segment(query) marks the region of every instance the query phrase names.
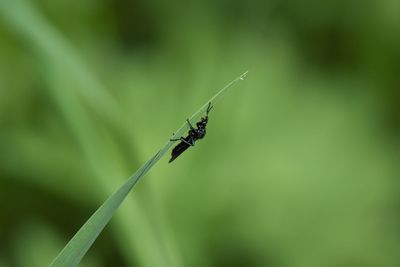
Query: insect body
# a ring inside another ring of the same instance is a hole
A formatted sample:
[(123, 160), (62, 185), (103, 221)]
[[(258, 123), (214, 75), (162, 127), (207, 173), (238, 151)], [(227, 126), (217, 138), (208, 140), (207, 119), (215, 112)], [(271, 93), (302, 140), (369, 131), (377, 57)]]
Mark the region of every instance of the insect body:
[(190, 129), (187, 137), (182, 137), (178, 139), (170, 139), (170, 141), (181, 141), (172, 151), (171, 156), (171, 160), (170, 158), (169, 163), (173, 161), (174, 160), (191, 146), (194, 146), (195, 142), (200, 139), (204, 138), (204, 137), (206, 133), (206, 128), (208, 121), (208, 115), (211, 110), (213, 106), (211, 106), (211, 101), (207, 107), (206, 116), (202, 118), (201, 119), (200, 121), (196, 123), (197, 128), (194, 128), (190, 122), (188, 118), (187, 121), (188, 125), (189, 123)]

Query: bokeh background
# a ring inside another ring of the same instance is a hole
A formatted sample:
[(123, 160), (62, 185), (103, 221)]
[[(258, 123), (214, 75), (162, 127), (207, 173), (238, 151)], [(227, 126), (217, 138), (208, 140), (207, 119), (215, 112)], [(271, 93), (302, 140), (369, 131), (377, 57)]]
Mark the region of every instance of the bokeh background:
[(400, 2), (395, 0), (338, 1), (254, 0), (191, 1), (127, 0), (0, 0), (0, 266), (46, 266), (101, 203), (162, 146), (185, 120), (223, 86), (246, 70), (250, 71), (247, 80), (238, 84), (211, 112), (207, 137), (172, 164), (167, 164), (168, 157), (163, 158), (135, 188), (85, 257), (80, 266), (195, 266), (364, 267), (400, 266), (400, 185), (399, 181), (400, 87)]

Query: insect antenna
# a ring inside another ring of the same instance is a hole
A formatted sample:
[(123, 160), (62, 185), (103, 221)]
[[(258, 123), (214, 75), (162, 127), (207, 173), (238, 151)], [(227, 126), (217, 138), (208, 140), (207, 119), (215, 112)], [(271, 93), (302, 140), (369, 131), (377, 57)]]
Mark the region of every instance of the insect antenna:
[(209, 102), (206, 113), (206, 115), (207, 117), (209, 113), (213, 107), (211, 104), (211, 102)]

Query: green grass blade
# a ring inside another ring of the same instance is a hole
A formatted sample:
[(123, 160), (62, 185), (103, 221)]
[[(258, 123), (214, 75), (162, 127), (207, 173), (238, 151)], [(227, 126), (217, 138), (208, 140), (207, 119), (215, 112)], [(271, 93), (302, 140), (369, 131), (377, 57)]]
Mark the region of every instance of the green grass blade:
[[(60, 266), (77, 266), (85, 254), (112, 217), (122, 202), (133, 187), (155, 164), (155, 163), (161, 159), (174, 143), (173, 141), (168, 141), (161, 150), (160, 150), (131, 176), (116, 192), (107, 199), (87, 221), (67, 244), (50, 265), (51, 267)], [(208, 101), (196, 112), (189, 118), (192, 120), (197, 119), (201, 114), (205, 112), (209, 102), (215, 103), (234, 85), (239, 81), (244, 79), (247, 74), (247, 71), (227, 85)], [(174, 138), (179, 137), (188, 130), (188, 126), (185, 122), (176, 132)]]

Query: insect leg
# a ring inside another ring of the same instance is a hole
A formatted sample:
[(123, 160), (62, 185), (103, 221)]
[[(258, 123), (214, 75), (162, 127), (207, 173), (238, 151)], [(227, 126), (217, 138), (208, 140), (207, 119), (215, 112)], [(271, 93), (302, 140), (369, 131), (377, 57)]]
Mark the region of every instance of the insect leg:
[[(177, 141), (181, 140), (181, 138), (175, 139), (172, 138), (168, 141)], [(174, 133), (171, 135), (173, 136), (176, 134)]]
[(190, 146), (194, 146), (194, 143), (192, 138), (192, 143), (188, 142), (185, 138), (181, 137), (180, 140), (185, 143), (189, 145)]
[(194, 128), (190, 122), (189, 119), (186, 120), (188, 124), (189, 125), (191, 130), (194, 130)]
[(195, 141), (193, 137), (191, 137), (191, 146), (194, 146), (195, 145)]

